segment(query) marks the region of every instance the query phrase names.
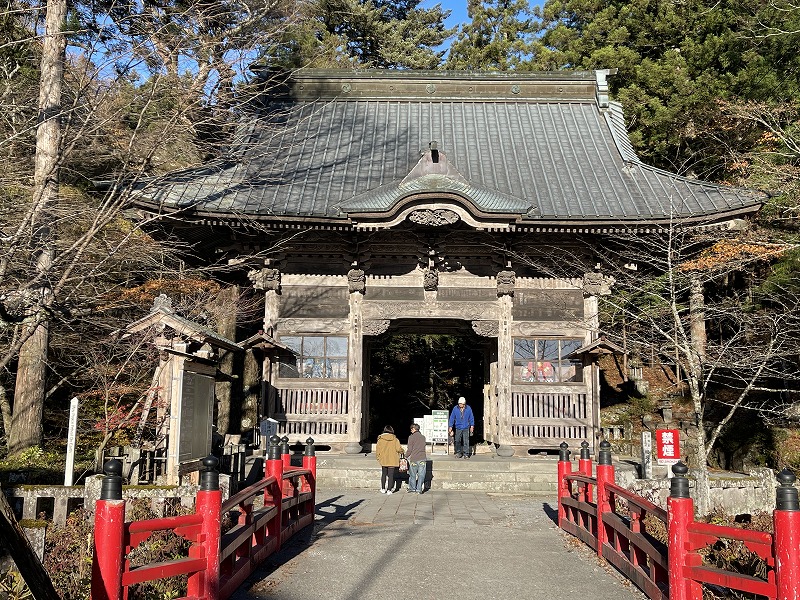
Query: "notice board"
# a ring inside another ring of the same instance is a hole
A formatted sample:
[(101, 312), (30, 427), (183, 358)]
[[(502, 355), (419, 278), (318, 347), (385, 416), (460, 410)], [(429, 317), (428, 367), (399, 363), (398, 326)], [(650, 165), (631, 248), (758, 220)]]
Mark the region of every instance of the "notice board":
[(447, 410), (432, 410), (432, 423), (431, 442), (448, 444), (448, 422), (449, 414)]
[(186, 462), (203, 458), (209, 455), (211, 450), (211, 434), (214, 394), (214, 377), (184, 370), (179, 422), (180, 426), (178, 457), (179, 462)]

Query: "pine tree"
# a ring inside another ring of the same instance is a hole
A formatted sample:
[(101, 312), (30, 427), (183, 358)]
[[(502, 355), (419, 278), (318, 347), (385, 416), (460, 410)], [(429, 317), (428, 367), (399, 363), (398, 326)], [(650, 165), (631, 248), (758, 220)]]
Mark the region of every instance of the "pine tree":
[(729, 175), (724, 158), (731, 155), (731, 148), (755, 144), (761, 132), (751, 128), (741, 128), (724, 115), (719, 101), (730, 99), (763, 100), (796, 96), (800, 58), (787, 45), (798, 42), (797, 37), (768, 35), (765, 26), (788, 18), (789, 13), (777, 11), (772, 3), (746, 3), (741, 0), (668, 2), (648, 0), (548, 0), (536, 13), (543, 20), (531, 68), (548, 70), (615, 68), (619, 71), (610, 81), (615, 98), (623, 103), (635, 146), (646, 162), (682, 173), (694, 173), (705, 178), (723, 179)]
[(314, 0), (307, 5), (304, 22), (288, 31), (285, 43), (277, 49), (274, 61), (282, 66), (295, 67), (337, 67), (434, 69), (440, 65), (445, 50), (436, 50), (454, 31), (444, 27), (444, 21), (450, 14), (438, 4), (431, 8), (420, 8), (421, 0)]
[(503, 71), (517, 69), (529, 61), (535, 28), (528, 0), (469, 0), (468, 12), (471, 22), (463, 25), (456, 41), (452, 44), (446, 64), (446, 69), (461, 70), (498, 70)]

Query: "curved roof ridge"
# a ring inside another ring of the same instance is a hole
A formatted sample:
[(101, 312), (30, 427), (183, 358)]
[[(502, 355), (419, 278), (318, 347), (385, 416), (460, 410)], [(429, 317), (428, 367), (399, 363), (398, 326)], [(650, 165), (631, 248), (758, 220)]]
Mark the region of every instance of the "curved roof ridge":
[(622, 104), (616, 101), (609, 101), (608, 106), (608, 110), (603, 113), (606, 120), (609, 125), (614, 142), (623, 159), (629, 162), (643, 163), (636, 153), (630, 140), (624, 118), (624, 113)]

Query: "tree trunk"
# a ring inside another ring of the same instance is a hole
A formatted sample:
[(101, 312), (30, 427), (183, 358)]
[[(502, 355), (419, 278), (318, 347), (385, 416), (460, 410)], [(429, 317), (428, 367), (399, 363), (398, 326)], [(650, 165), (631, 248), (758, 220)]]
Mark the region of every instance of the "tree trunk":
[(4, 383), (0, 381), (0, 411), (2, 414), (2, 420), (3, 430), (7, 436), (11, 429), (12, 419), (12, 413), (10, 404), (7, 397), (6, 389)]
[(49, 220), (50, 207), (56, 202), (59, 191), (59, 165), (61, 145), (61, 102), (66, 41), (62, 31), (66, 15), (66, 0), (48, 0), (46, 9), (45, 34), (42, 46), (38, 125), (37, 129), (33, 200), (34, 207), (31, 237), (34, 245), (35, 273), (42, 283), (38, 289), (37, 304), (31, 311), (31, 321), (27, 326), (34, 329), (20, 350), (13, 407), (12, 428), (9, 434), (9, 454), (14, 455), (26, 449), (40, 444), (49, 340), (49, 320), (45, 312), (52, 303), (47, 274), (52, 265), (53, 249)]
[(690, 379), (690, 388), (696, 416), (696, 428), (697, 464), (694, 469), (695, 487), (694, 497), (696, 514), (704, 516), (709, 513), (711, 504), (710, 499), (710, 488), (708, 474), (708, 449), (706, 445), (706, 436), (703, 422), (705, 399), (704, 379), (705, 359), (707, 342), (705, 316), (705, 302), (702, 283), (696, 274), (692, 274), (689, 300), (690, 320), (691, 354), (688, 365), (691, 372)]
[(702, 363), (706, 353), (707, 342), (707, 338), (705, 316), (705, 302), (702, 282), (697, 274), (692, 274), (691, 279), (690, 302), (690, 330), (693, 348)]
[[(235, 417), (241, 414), (241, 408), (233, 405), (234, 390), (232, 380), (216, 381), (215, 392), (217, 400), (217, 432), (221, 435), (232, 433), (240, 433), (241, 425)], [(239, 286), (232, 286), (219, 292), (215, 313), (218, 315), (217, 333), (235, 342), (236, 337), (237, 317), (237, 310), (239, 295)], [(233, 375), (235, 357), (232, 351), (227, 351), (222, 356), (219, 362), (219, 370), (226, 375)]]

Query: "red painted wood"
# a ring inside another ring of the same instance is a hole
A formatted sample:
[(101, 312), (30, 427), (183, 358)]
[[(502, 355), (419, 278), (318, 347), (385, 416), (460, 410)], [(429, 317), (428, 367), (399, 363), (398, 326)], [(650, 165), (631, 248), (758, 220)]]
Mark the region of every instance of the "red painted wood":
[(774, 530), (774, 542), (776, 573), (776, 590), (778, 600), (800, 600), (800, 541), (800, 511), (780, 510), (775, 510), (773, 514)]
[(125, 536), (125, 502), (121, 500), (97, 500), (95, 511), (95, 523), (93, 543), (93, 554), (92, 577), (90, 595), (91, 600), (123, 600), (122, 580), (124, 564)]
[(565, 510), (562, 503), (562, 499), (571, 495), (571, 487), (567, 477), (571, 472), (571, 462), (568, 460), (565, 461), (559, 460), (558, 465), (558, 525), (561, 526), (562, 522), (565, 518)]

